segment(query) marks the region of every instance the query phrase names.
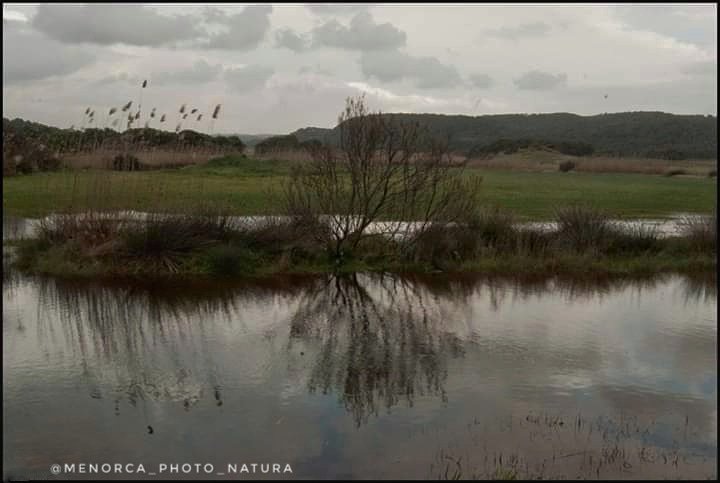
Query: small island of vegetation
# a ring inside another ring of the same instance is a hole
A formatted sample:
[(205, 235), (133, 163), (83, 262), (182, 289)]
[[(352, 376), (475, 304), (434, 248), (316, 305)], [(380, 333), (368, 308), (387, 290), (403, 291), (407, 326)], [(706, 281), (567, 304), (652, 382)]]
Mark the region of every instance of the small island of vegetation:
[[(18, 264), (26, 270), (59, 275), (112, 276), (248, 276), (281, 273), (343, 271), (475, 271), (501, 273), (541, 273), (630, 274), (675, 271), (714, 270), (716, 262), (716, 217), (687, 217), (679, 237), (664, 237), (645, 225), (629, 228), (614, 224), (609, 214), (591, 206), (572, 204), (553, 208), (555, 230), (538, 230), (521, 225), (509, 211), (482, 202), (483, 177), (449, 154), (448, 144), (428, 134), (421, 125), (368, 111), (362, 98), (350, 99), (340, 117), (338, 144), (306, 143), (302, 146), (311, 159), (288, 167), (274, 215), (260, 218), (238, 218), (214, 203), (198, 203), (168, 212), (161, 210), (163, 195), (158, 193), (158, 209), (142, 214), (103, 210), (87, 202), (82, 213), (57, 214), (42, 219), (36, 238), (17, 242)], [(96, 201), (106, 193), (101, 182), (95, 187)]]

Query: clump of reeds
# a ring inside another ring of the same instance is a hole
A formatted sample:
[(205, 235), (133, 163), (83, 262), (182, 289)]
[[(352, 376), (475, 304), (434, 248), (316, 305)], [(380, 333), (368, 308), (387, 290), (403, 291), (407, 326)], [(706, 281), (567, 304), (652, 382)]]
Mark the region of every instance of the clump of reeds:
[(597, 250), (604, 246), (612, 230), (611, 222), (607, 214), (595, 208), (578, 205), (556, 209), (554, 218), (557, 224), (557, 234), (560, 242), (570, 249), (577, 252), (583, 252)]
[(613, 255), (630, 255), (653, 254), (659, 252), (662, 248), (657, 230), (654, 226), (637, 224), (622, 228), (618, 226), (614, 226), (609, 233), (605, 249), (605, 253)]
[(73, 214), (58, 214), (42, 219), (39, 224), (38, 239), (53, 245), (62, 245), (70, 243), (80, 249), (88, 251), (93, 255), (111, 251), (117, 246), (117, 239), (122, 226), (122, 221), (107, 214), (93, 211), (81, 215)]
[(692, 251), (703, 253), (713, 253), (716, 251), (717, 235), (717, 212), (715, 209), (711, 216), (689, 215), (682, 218), (679, 224), (681, 234), (688, 242), (689, 246)]

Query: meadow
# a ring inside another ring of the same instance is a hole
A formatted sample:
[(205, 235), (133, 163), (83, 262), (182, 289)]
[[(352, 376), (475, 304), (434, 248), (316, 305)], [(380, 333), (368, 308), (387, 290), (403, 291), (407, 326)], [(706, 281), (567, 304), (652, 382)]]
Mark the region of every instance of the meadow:
[[(105, 170), (64, 170), (3, 178), (3, 212), (5, 216), (38, 217), (55, 212), (82, 211), (86, 209), (109, 209), (182, 211), (189, 206), (208, 205), (221, 206), (228, 214), (241, 215), (277, 214), (281, 209), (283, 183), (288, 180), (293, 163), (289, 161), (262, 160), (241, 156), (233, 156), (213, 160), (206, 164), (173, 169), (131, 172), (120, 172)], [(557, 208), (577, 204), (591, 205), (617, 218), (664, 218), (676, 213), (710, 213), (715, 206), (717, 193), (716, 179), (702, 176), (673, 176), (627, 173), (569, 172), (508, 170), (474, 167), (467, 172), (482, 175), (479, 200), (483, 206), (500, 206), (521, 220), (536, 221), (550, 219)]]

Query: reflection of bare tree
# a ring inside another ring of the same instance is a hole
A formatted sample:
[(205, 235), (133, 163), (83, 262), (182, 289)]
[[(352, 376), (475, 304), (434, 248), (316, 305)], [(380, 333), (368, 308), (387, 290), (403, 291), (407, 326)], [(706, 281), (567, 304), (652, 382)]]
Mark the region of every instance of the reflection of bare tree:
[(411, 406), (416, 394), (437, 394), (445, 398), (443, 385), (447, 376), (446, 357), (461, 355), (461, 344), (457, 336), (443, 331), (443, 324), (428, 306), (429, 296), (409, 281), (394, 277), (381, 276), (373, 278), (353, 275), (331, 278), (322, 286), (307, 294), (291, 321), (291, 337), (295, 339), (309, 339), (321, 342), (320, 352), (311, 374), (309, 384), (309, 391), (338, 392), (347, 410), (351, 412), (358, 427), (371, 414), (377, 414), (381, 405), (389, 409), (404, 400)]
[(441, 276), (414, 276), (410, 278), (415, 285), (424, 287), (437, 296), (446, 297), (459, 303), (463, 299), (480, 292), (487, 293), (492, 309), (497, 310), (507, 301), (525, 301), (550, 294), (561, 297), (573, 302), (580, 302), (595, 299), (602, 301), (604, 297), (630, 290), (639, 296), (645, 291), (652, 291), (660, 284), (666, 283), (671, 277), (678, 277), (681, 282), (684, 295), (687, 302), (707, 301), (716, 299), (717, 294), (715, 273), (709, 273), (689, 275), (663, 274), (651, 276), (570, 276), (552, 275), (504, 276), (486, 276), (475, 274), (461, 274)]
[[(25, 277), (9, 270), (4, 285), (5, 302), (29, 288), (38, 290), (37, 316), (40, 344), (48, 344), (57, 350), (71, 352), (81, 364), (83, 381), (91, 397), (115, 399), (117, 409), (121, 399), (135, 405), (150, 401), (178, 401), (188, 409), (204, 398), (214, 398), (216, 404), (222, 405), (223, 385), (212, 340), (219, 327), (229, 326), (243, 331), (250, 319), (242, 314), (253, 304), (282, 306), (280, 326), (289, 327), (289, 347), (295, 344), (318, 347), (309, 376), (309, 390), (336, 394), (360, 426), (371, 415), (405, 402), (411, 406), (419, 394), (444, 398), (449, 360), (463, 354), (466, 341), (477, 342), (476, 334), (465, 330), (459, 309), (478, 303), (497, 308), (511, 300), (550, 296), (581, 300), (627, 290), (647, 291), (664, 278), (639, 280), (621, 279), (534, 278), (461, 276), (406, 277), (382, 275), (357, 275), (341, 277), (288, 278), (248, 281), (232, 284), (183, 282), (179, 285), (76, 282), (40, 277)], [(682, 278), (677, 286), (689, 301), (716, 299), (715, 278)], [(26, 312), (15, 309), (3, 312), (5, 327), (20, 325)], [(487, 302), (476, 295), (486, 294)]]

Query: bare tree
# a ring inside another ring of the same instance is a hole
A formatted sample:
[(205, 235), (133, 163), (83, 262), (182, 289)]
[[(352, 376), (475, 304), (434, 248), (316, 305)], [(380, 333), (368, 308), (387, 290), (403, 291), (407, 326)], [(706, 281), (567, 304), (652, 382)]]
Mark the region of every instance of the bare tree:
[[(296, 217), (302, 216), (321, 217), (329, 226), (329, 230), (325, 232), (327, 247), (337, 259), (342, 259), (346, 249), (356, 249), (361, 240), (371, 236), (402, 236), (408, 244), (431, 223), (456, 221), (457, 216), (473, 208), (478, 179), (463, 178), (462, 164), (452, 162), (447, 145), (434, 139), (418, 123), (400, 122), (394, 116), (368, 112), (364, 97), (347, 99), (345, 108), (338, 120), (340, 138), (338, 146), (322, 145), (311, 150), (312, 161), (296, 169), (285, 189), (285, 199), (289, 213)], [(386, 220), (379, 229), (368, 231), (369, 227), (381, 220)]]

